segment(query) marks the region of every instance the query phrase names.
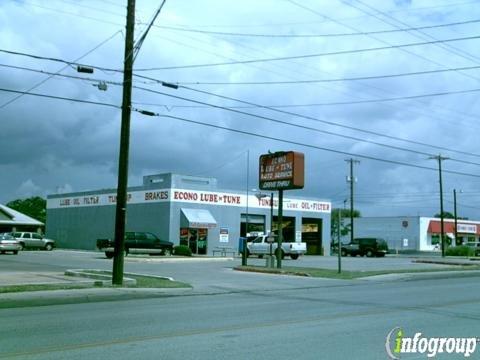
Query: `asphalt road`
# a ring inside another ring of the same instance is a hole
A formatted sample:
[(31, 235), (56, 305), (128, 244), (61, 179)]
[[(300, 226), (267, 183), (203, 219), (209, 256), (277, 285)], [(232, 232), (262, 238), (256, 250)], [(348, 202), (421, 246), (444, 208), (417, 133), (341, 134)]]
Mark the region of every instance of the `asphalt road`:
[[(399, 325), (408, 337), (420, 332), (427, 337), (480, 337), (480, 288), (476, 277), (447, 279), (398, 281), (343, 281), (232, 272), (233, 261), (177, 263), (156, 261), (146, 262), (134, 260), (126, 263), (126, 271), (140, 271), (168, 275), (193, 284), (195, 288), (190, 294), (151, 299), (49, 306), (0, 310), (0, 359), (267, 359), (386, 359), (385, 341), (388, 332)], [(0, 267), (21, 267), (22, 262), (27, 267), (48, 270), (64, 267), (110, 267), (112, 263), (92, 253), (59, 252), (50, 253), (25, 253), (18, 257), (1, 257)], [(426, 359), (426, 355), (402, 354), (401, 359)], [(453, 359), (465, 357), (457, 354), (437, 358)], [(480, 358), (479, 348), (470, 358)]]

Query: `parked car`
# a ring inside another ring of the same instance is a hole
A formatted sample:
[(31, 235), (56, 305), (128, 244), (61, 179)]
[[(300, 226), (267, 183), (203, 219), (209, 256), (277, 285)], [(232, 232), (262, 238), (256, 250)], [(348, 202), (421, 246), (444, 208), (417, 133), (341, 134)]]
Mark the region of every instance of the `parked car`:
[(385, 256), (388, 252), (388, 246), (385, 240), (380, 238), (354, 238), (352, 243), (346, 244), (342, 244), (342, 256), (346, 256), (348, 255), (355, 256), (357, 255), (371, 257), (378, 256), (376, 257), (381, 257)]
[[(131, 253), (144, 253), (152, 255), (154, 254), (171, 255), (173, 252), (174, 243), (162, 240), (155, 235), (149, 232), (125, 232), (125, 250), (126, 254)], [(104, 251), (107, 258), (113, 258), (114, 254), (114, 240), (110, 239), (97, 239), (97, 247), (100, 251)]]
[(14, 232), (10, 234), (16, 239), (17, 239), (21, 246), (21, 250), (28, 248), (45, 249), (43, 250), (51, 251), (55, 246), (55, 240), (48, 239), (41, 235), (37, 233), (33, 232)]
[(3, 254), (7, 252), (11, 252), (14, 254), (18, 254), (18, 251), (22, 249), (20, 244), (11, 234), (7, 233), (0, 233), (0, 253)]
[[(254, 255), (258, 255), (260, 258), (270, 253), (270, 246), (272, 249), (272, 254), (275, 254), (278, 247), (278, 245), (275, 241), (271, 243), (268, 240), (270, 235), (261, 235), (256, 238), (252, 241), (247, 244), (247, 256)], [(292, 242), (286, 241), (282, 242), (281, 249), (281, 255), (283, 259), (287, 255), (291, 257), (291, 259), (296, 260), (301, 255), (306, 254), (306, 243), (300, 242)], [(273, 239), (277, 238), (274, 235)]]

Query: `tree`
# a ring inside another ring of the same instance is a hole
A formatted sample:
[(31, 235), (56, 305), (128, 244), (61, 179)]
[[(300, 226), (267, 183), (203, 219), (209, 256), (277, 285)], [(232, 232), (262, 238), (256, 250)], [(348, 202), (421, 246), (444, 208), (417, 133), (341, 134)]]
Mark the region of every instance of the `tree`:
[(46, 200), (40, 197), (36, 196), (25, 199), (18, 199), (8, 202), (6, 206), (42, 222), (45, 223), (46, 219)]
[[(343, 224), (340, 228), (340, 233), (342, 237), (349, 234), (351, 230), (350, 219), (350, 213), (351, 215), (350, 209), (344, 209), (338, 208), (336, 209), (332, 209), (331, 218), (331, 236), (332, 240), (337, 239), (338, 233), (338, 228), (339, 224), (338, 220), (339, 211), (342, 220), (342, 224)], [(353, 213), (353, 217), (356, 218), (361, 217), (360, 211), (354, 209)]]
[[(451, 212), (444, 211), (443, 214), (443, 218), (452, 219), (454, 219), (454, 214), (450, 213)], [(433, 216), (436, 218), (441, 218), (440, 213), (438, 213)]]

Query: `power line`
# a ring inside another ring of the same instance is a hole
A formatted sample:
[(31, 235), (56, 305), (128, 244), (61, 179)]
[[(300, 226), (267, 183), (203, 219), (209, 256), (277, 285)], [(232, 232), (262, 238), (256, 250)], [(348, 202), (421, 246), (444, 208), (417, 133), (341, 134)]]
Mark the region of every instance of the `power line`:
[[(80, 60), (93, 52), (102, 46), (109, 41), (119, 33), (121, 33), (121, 31), (117, 31), (112, 35), (76, 59), (73, 61), (76, 62)], [(54, 76), (55, 75), (49, 75), (48, 77), (30, 87), (24, 92), (25, 94), (37, 88), (46, 82)], [(20, 93), (16, 96), (0, 105), (0, 109), (2, 109), (20, 98), (24, 95)], [(63, 67), (55, 73), (59, 73), (71, 65), (68, 64), (67, 65)]]
[(121, 109), (121, 106), (109, 103), (100, 102), (71, 98), (58, 96), (45, 94), (28, 92), (15, 90), (12, 89), (0, 88), (0, 91), (11, 93), (20, 94), (39, 97), (46, 98), (69, 101), (88, 104), (104, 106), (120, 109)]
[[(357, 137), (337, 133), (319, 129), (303, 125), (295, 124), (270, 117), (260, 115), (238, 110), (223, 106), (204, 102), (158, 91), (137, 86), (133, 88), (165, 96), (181, 100), (195, 103), (208, 106), (214, 108), (230, 111), (239, 114), (270, 121), (280, 124), (316, 132), (323, 133), (330, 135), (367, 143), (396, 150), (398, 150), (412, 153), (425, 156), (433, 156), (432, 154), (411, 149), (404, 148), (397, 146), (381, 143)], [(454, 161), (467, 164), (480, 166), (480, 163), (478, 163), (457, 159), (451, 159)]]
[(145, 71), (168, 70), (179, 69), (196, 68), (220, 66), (231, 65), (247, 64), (263, 62), (281, 61), (299, 59), (303, 59), (327, 56), (331, 56), (379, 51), (412, 47), (459, 41), (475, 40), (480, 38), (478, 34), (477, 36), (473, 36), (429, 41), (386, 46), (380, 47), (346, 50), (332, 52), (308, 54), (289, 56), (270, 58), (235, 61), (214, 63), (197, 64), (173, 66), (149, 68), (136, 69), (136, 71)]
[[(261, 138), (300, 146), (334, 153), (344, 155), (363, 158), (365, 159), (404, 166), (433, 171), (437, 171), (437, 169), (425, 166), (411, 164), (399, 161), (379, 158), (367, 155), (356, 154), (344, 151), (328, 148), (303, 143), (279, 138), (262, 134), (259, 134), (243, 130), (235, 129), (213, 124), (198, 121), (176, 116), (160, 114), (155, 114), (155, 116), (174, 119), (177, 120), (190, 123), (209, 127), (218, 129)], [(457, 175), (466, 176), (477, 178), (480, 178), (480, 175), (466, 173), (449, 170), (443, 170), (443, 172)]]
[[(367, 155), (357, 154), (339, 150), (322, 147), (270, 136), (258, 134), (242, 130), (230, 128), (218, 125), (206, 123), (180, 117), (155, 113), (138, 109), (131, 108), (131, 110), (147, 115), (175, 119), (187, 122), (206, 126), (238, 133), (291, 144), (326, 151), (344, 155), (358, 157), (366, 159), (421, 169), (437, 171), (437, 169), (429, 167), (393, 160), (384, 159)], [(24, 93), (24, 92), (11, 89), (0, 88), (0, 91), (15, 93), (23, 93), (26, 95), (75, 102), (110, 107), (118, 109), (121, 109), (121, 106), (109, 103), (98, 102), (86, 100), (65, 97), (36, 93)], [(480, 178), (480, 175), (479, 175), (444, 169), (443, 172), (458, 175)]]
[[(460, 151), (438, 146), (395, 137), (353, 127), (311, 117), (295, 113), (280, 110), (274, 107), (256, 104), (208, 92), (184, 86), (181, 87), (188, 90), (210, 95), (242, 103), (258, 108), (263, 108), (282, 113), (292, 115), (327, 124), (344, 128), (387, 138), (406, 142), (418, 145), (426, 146), (448, 151), (459, 153), (466, 155), (476, 156), (480, 157), (480, 155)], [(57, 61), (73, 64), (73, 63), (65, 61), (61, 59), (49, 58), (30, 54), (13, 52), (6, 50), (0, 50), (7, 53), (13, 53), (25, 56)], [(149, 77), (138, 75), (134, 75), (137, 77), (147, 79), (154, 82), (166, 84), (163, 81)], [(211, 107), (212, 104), (204, 103), (204, 105)], [(229, 107), (218, 107), (224, 109), (232, 109)], [(430, 155), (430, 154), (418, 152), (423, 155)], [(363, 141), (363, 139), (353, 138), (356, 140)], [(182, 98), (182, 100), (188, 100), (190, 99)], [(102, 68), (108, 70), (114, 70), (112, 69)], [(169, 95), (161, 92), (168, 97)], [(364, 100), (367, 101), (374, 101), (372, 100)], [(91, 80), (90, 78), (85, 80)], [(410, 151), (408, 148), (406, 151)], [(111, 82), (116, 85), (118, 84)]]
[(71, 67), (76, 66), (89, 66), (99, 70), (107, 73), (110, 72), (119, 73), (123, 73), (123, 70), (119, 69), (102, 67), (100, 66), (93, 66), (80, 63), (73, 61), (68, 61), (60, 58), (48, 57), (32, 54), (27, 53), (8, 50), (4, 49), (0, 49), (0, 52), (5, 53), (12, 55), (27, 57), (35, 59), (56, 62), (66, 64)]
[[(339, 21), (331, 18), (301, 4), (294, 0), (285, 0), (294, 5), (310, 12), (318, 16), (329, 19), (336, 23), (346, 27), (355, 31), (358, 31), (358, 29), (349, 25), (346, 25)], [(444, 66), (443, 64), (416, 53), (405, 48), (397, 48), (405, 53), (412, 55), (416, 57), (437, 65)], [(391, 43), (372, 35), (367, 35), (371, 38), (384, 44), (391, 45)], [(460, 71), (458, 73), (466, 77), (474, 79), (478, 82), (480, 79), (469, 74), (466, 74)], [(346, 4), (357, 9), (359, 8), (349, 3)], [(376, 15), (368, 14), (369, 15), (378, 18)], [(360, 9), (363, 13), (367, 13)], [(437, 46), (441, 43), (436, 43)], [(436, 37), (432, 39), (437, 40)], [(385, 22), (384, 20), (380, 19), (381, 20)]]
[(324, 79), (303, 80), (281, 81), (263, 81), (241, 82), (236, 82), (232, 81), (228, 82), (175, 82), (175, 84), (182, 85), (266, 85), (289, 84), (299, 84), (322, 83), (340, 82), (385, 79), (391, 78), (413, 76), (452, 72), (474, 70), (480, 69), (480, 65), (476, 66), (460, 67), (455, 68), (439, 69), (419, 71), (393, 74), (387, 74), (367, 76)]
[[(65, 78), (85, 81), (92, 82), (103, 82), (107, 84), (122, 86), (123, 84), (122, 82), (118, 82), (101, 79), (79, 76), (56, 73), (42, 70), (13, 65), (5, 64), (0, 63), (0, 67), (4, 67), (13, 69), (18, 70), (33, 72), (42, 74)], [(143, 82), (146, 83), (148, 82)]]
[[(456, 95), (479, 92), (480, 88), (473, 89), (470, 89), (454, 91), (449, 91), (405, 96), (388, 98), (368, 99), (364, 100), (348, 101), (317, 103), (293, 104), (265, 105), (265, 107), (278, 109), (285, 108), (315, 107), (332, 106), (356, 105), (361, 104), (376, 103), (397, 101), (410, 100), (422, 98)], [(245, 109), (258, 108), (258, 106), (225, 106), (225, 108), (232, 109)], [(210, 105), (204, 106), (175, 105), (171, 107), (184, 108), (195, 108), (210, 107)]]
[(434, 25), (414, 27), (402, 28), (398, 29), (382, 30), (366, 32), (337, 33), (315, 34), (269, 34), (249, 33), (227, 32), (202, 30), (197, 28), (186, 28), (162, 25), (158, 25), (155, 27), (163, 29), (183, 32), (196, 33), (210, 35), (214, 35), (238, 37), (281, 38), (311, 38), (334, 37), (364, 36), (369, 35), (384, 34), (413, 31), (449, 27), (479, 23), (480, 19), (472, 19), (472, 20)]
[[(437, 46), (463, 58), (478, 63), (479, 58), (461, 49), (455, 47), (449, 44), (438, 44)], [(357, 0), (357, 2), (381, 15), (394, 21), (405, 26), (409, 27), (409, 24), (397, 19), (392, 16), (373, 7), (367, 4), (360, 0)], [(400, 27), (394, 23), (385, 20), (379, 17), (374, 14), (369, 14), (362, 9), (352, 4), (344, 2), (344, 3), (380, 20), (381, 21), (390, 25), (400, 30)], [(425, 32), (420, 29), (412, 29), (407, 32), (418, 32), (424, 36), (420, 36), (413, 34), (416, 37), (423, 40), (427, 38), (434, 40), (438, 40), (435, 37)]]
[[(185, 86), (179, 86), (180, 88), (224, 99), (254, 106), (260, 108), (267, 109), (282, 114), (289, 115), (306, 119), (338, 127), (356, 131), (371, 135), (379, 136), (393, 140), (401, 141), (417, 145), (425, 146), (437, 149), (471, 156), (480, 157), (480, 155), (463, 151), (451, 149), (437, 145), (430, 144), (423, 142), (416, 141), (384, 134), (373, 131), (358, 128), (334, 122), (296, 113), (262, 105), (218, 94)], [(154, 78), (136, 75), (137, 76), (150, 80), (155, 80)], [(163, 81), (156, 80), (160, 83)]]

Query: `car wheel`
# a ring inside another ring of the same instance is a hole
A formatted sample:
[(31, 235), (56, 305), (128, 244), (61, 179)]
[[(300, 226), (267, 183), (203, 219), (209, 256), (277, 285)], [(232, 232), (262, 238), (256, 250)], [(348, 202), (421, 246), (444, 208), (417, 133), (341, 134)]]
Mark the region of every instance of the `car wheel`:
[(17, 255), (18, 253), (18, 251), (16, 250), (12, 252), (14, 253), (12, 254)]
[(372, 250), (367, 250), (366, 255), (368, 257), (373, 257), (373, 255), (374, 255)]
[(250, 256), (250, 252), (247, 248), (246, 255), (246, 257), (249, 257)]
[(53, 245), (51, 243), (47, 243), (45, 247), (45, 250), (50, 251), (53, 249)]
[(167, 256), (171, 256), (172, 254), (172, 249), (170, 248), (165, 248), (163, 252), (164, 255)]
[(5, 251), (0, 251), (0, 254), (5, 254)]
[(257, 256), (259, 257), (257, 258), (262, 259), (264, 255), (262, 254), (261, 254)]
[(290, 254), (291, 259), (295, 260), (299, 258), (299, 255), (297, 254)]
[(20, 247), (20, 249), (22, 252), (25, 248), (25, 247), (24, 243), (19, 243)]
[(112, 252), (105, 252), (105, 256), (109, 259), (112, 259), (114, 257), (114, 253)]

